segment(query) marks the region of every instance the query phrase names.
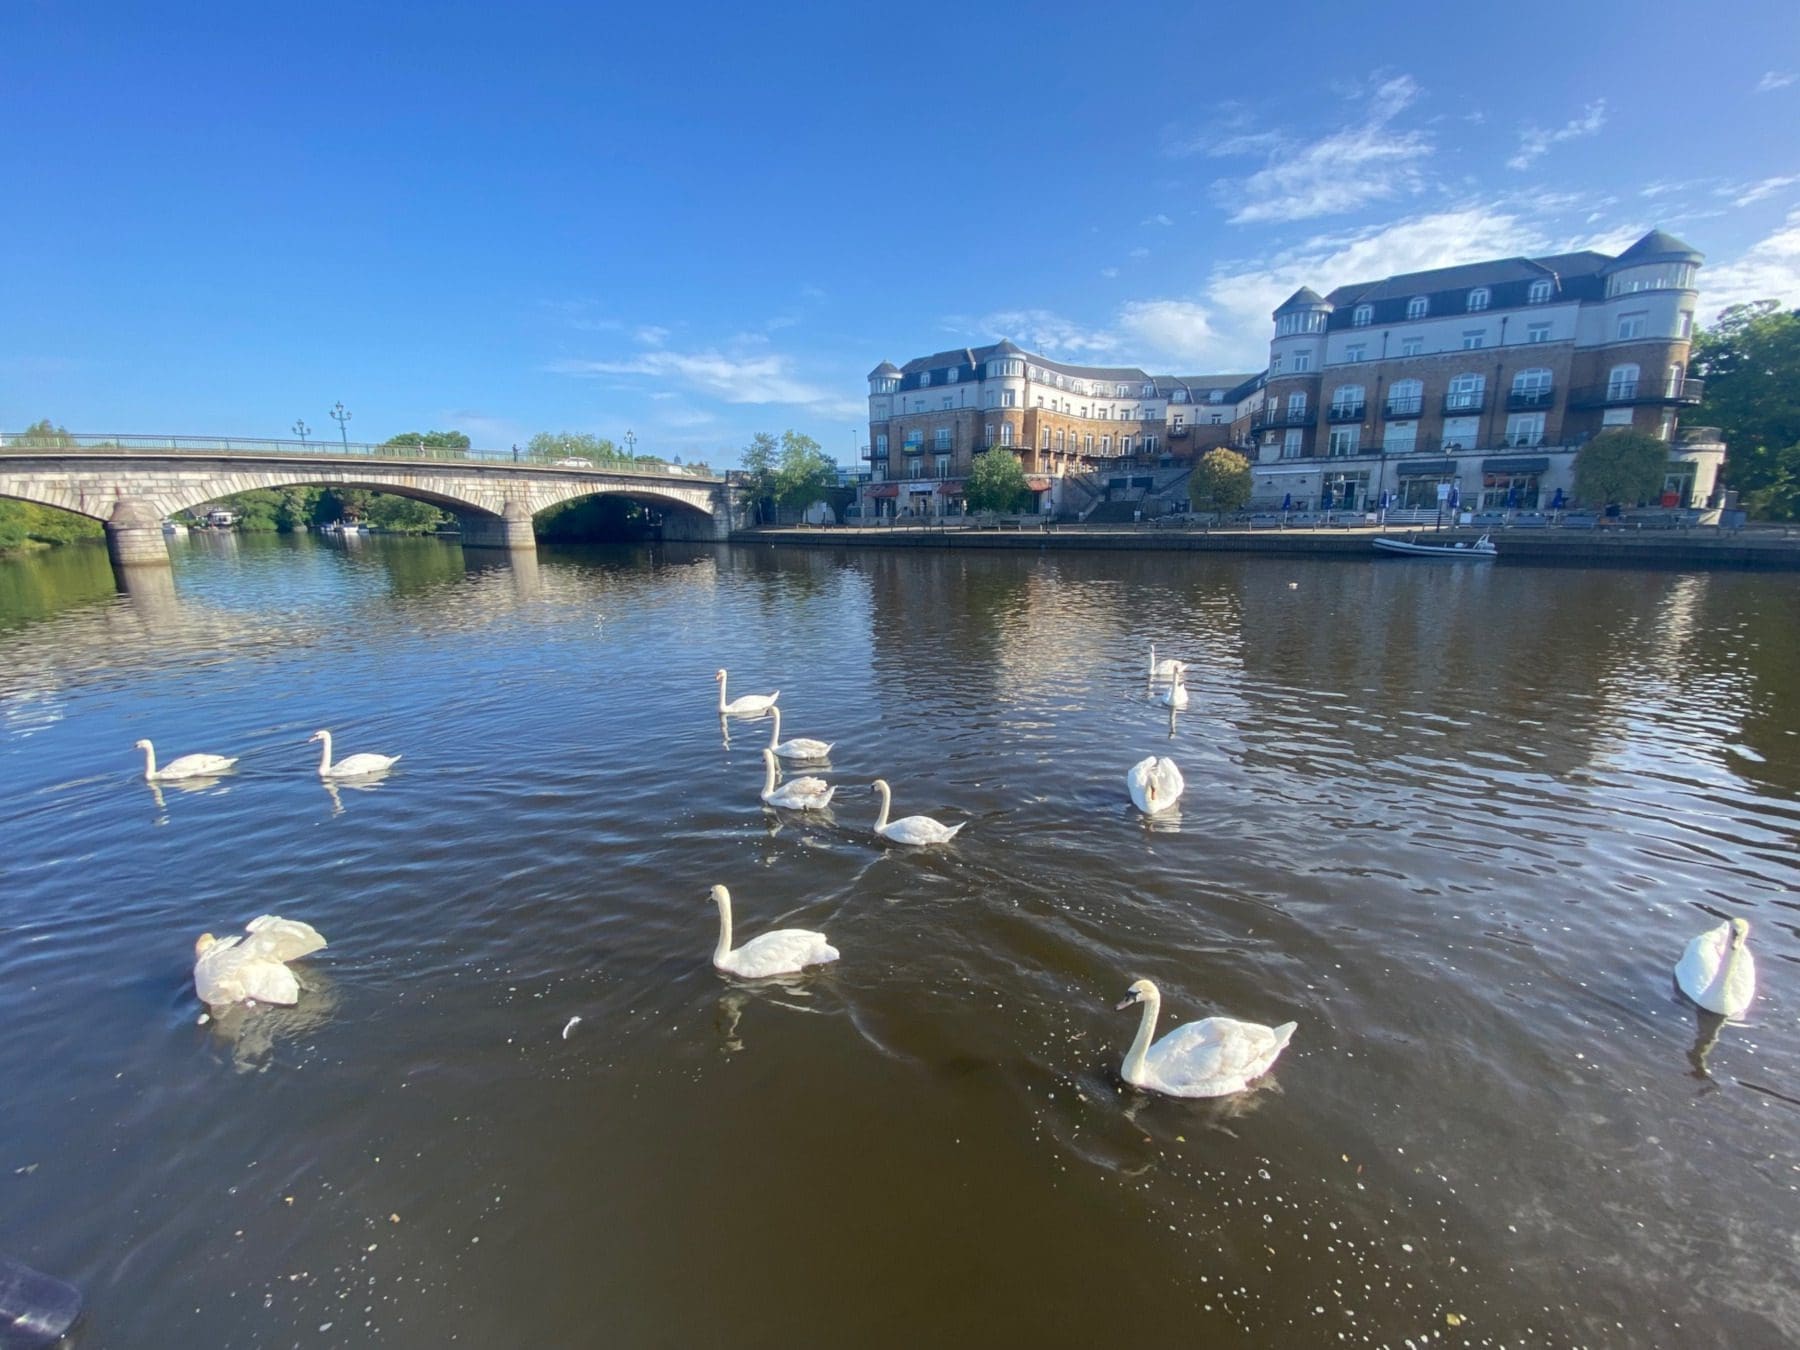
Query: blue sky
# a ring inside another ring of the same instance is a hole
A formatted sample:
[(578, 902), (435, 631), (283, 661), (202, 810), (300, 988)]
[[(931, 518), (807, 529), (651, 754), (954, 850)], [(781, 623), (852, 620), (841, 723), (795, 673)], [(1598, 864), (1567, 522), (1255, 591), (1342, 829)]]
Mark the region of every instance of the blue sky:
[(727, 461), (755, 430), (798, 427), (848, 462), (873, 364), (1005, 335), (1056, 356), (1195, 373), (1260, 369), (1273, 306), (1290, 292), (1478, 257), (1624, 243), (1659, 224), (1705, 252), (1703, 311), (1766, 294), (1800, 304), (1800, 20), (1793, 4), (1519, 3), (1502, 6), (1254, 5), (742, 6), (182, 4), (8, 0), (0, 9), (0, 179), (9, 187), (0, 240), (0, 430), (48, 416), (76, 430), (285, 435), (297, 417), (328, 433), (335, 400), (352, 408), (351, 438), (453, 426), (500, 447), (545, 428), (638, 435), (638, 450)]

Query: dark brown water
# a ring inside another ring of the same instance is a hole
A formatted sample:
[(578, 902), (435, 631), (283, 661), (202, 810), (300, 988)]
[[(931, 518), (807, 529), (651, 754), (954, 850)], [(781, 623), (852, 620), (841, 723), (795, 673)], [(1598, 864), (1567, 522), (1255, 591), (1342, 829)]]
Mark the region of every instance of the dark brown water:
[[(1789, 577), (1178, 557), (743, 550), (562, 555), (480, 568), (443, 543), (193, 540), (169, 589), (116, 597), (101, 553), (78, 548), (0, 567), (0, 1250), (81, 1285), (91, 1303), (81, 1347), (297, 1346), (1367, 1344), (1780, 1346), (1800, 1338), (1800, 969), (1800, 591)], [(1219, 1012), (1300, 1029), (1260, 1090), (1216, 1103), (1141, 1098), (1115, 1078), (1136, 1019), (1112, 1007), (1140, 974), (1162, 984), (1167, 1024)], [(268, 910), (311, 921), (329, 936), (298, 1007), (197, 1024), (190, 945)], [(774, 816), (756, 800), (766, 722), (719, 730), (711, 672), (727, 665), (734, 695), (781, 687), (785, 734), (834, 739), (835, 819)], [(1709, 1031), (1672, 993), (1672, 962), (1717, 912), (1750, 918), (1763, 989), (1746, 1025)], [(845, 954), (837, 968), (790, 986), (741, 987), (711, 971), (711, 882), (732, 886), (742, 935), (785, 924), (823, 929)], [(919, 855), (872, 847), (868, 780), (889, 778), (899, 810), (973, 821), (952, 849)], [(204, 791), (149, 790), (130, 744), (147, 734), (162, 750), (242, 753), (238, 772)], [(1145, 753), (1172, 754), (1189, 782), (1177, 820), (1150, 829), (1128, 809), (1122, 773)], [(404, 752), (398, 772), (371, 790), (321, 787), (308, 734), (332, 726), (341, 751)], [(1174, 726), (1144, 692), (1147, 645), (1194, 660), (1191, 708)]]

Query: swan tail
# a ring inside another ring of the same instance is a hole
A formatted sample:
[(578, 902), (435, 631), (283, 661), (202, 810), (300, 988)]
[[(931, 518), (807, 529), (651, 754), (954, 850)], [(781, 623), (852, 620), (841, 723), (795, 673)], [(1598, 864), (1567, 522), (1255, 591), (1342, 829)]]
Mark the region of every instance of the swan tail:
[(1297, 1029), (1297, 1021), (1291, 1021), (1272, 1029), (1276, 1050), (1284, 1049)]
[(959, 823), (953, 827), (949, 828), (944, 837), (946, 842), (954, 838), (969, 822), (965, 821)]
[(820, 799), (818, 804), (820, 809), (823, 809), (830, 804), (837, 790), (837, 785), (833, 785), (826, 790)]

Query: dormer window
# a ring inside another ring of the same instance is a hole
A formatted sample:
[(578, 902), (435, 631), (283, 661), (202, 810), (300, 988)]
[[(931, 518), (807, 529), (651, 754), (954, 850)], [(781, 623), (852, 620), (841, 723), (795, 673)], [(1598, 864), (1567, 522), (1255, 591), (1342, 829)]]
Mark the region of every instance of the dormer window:
[(1373, 313), (1372, 305), (1361, 304), (1354, 309), (1352, 317), (1352, 325), (1356, 327), (1365, 327), (1371, 325)]
[(919, 372), (919, 387), (926, 387), (930, 385), (931, 381), (931, 373), (927, 370)]
[(1467, 301), (1467, 311), (1472, 312), (1486, 310), (1489, 306), (1491, 299), (1491, 291), (1485, 287), (1473, 288), (1468, 294)]
[(1408, 319), (1417, 319), (1425, 317), (1428, 313), (1429, 308), (1428, 299), (1423, 296), (1415, 296), (1408, 301), (1406, 314)]
[(1553, 290), (1553, 282), (1548, 279), (1540, 279), (1532, 282), (1528, 292), (1528, 302), (1534, 304), (1547, 302), (1552, 298)]
[(954, 367), (947, 370), (946, 375), (946, 382), (953, 384), (958, 382), (960, 374), (959, 369)]

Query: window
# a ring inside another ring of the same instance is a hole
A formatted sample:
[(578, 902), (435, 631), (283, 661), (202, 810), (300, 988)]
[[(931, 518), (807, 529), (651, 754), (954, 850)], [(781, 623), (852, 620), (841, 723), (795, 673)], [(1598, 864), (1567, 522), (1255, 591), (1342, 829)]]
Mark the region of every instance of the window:
[(1359, 363), (1365, 361), (1367, 348), (1362, 344), (1349, 345), (1345, 350), (1346, 361), (1352, 363)]
[(1287, 409), (1290, 419), (1305, 415), (1307, 408), (1307, 394), (1302, 391), (1289, 394), (1287, 401)]
[(1096, 415), (1099, 420), (1109, 420), (1111, 411), (1111, 408), (1107, 406), (1098, 406), (1096, 409)]
[(921, 413), (925, 410), (925, 403), (923, 399), (914, 399), (914, 411)]
[(1171, 419), (1171, 424), (1174, 428), (1178, 429), (1182, 427), (1184, 422), (1184, 416), (1180, 413), (1173, 413)]
[(1548, 343), (1551, 339), (1552, 326), (1548, 323), (1532, 323), (1527, 326), (1527, 343), (1531, 344)]
[(1142, 387), (1141, 396), (1144, 398), (1151, 398), (1155, 397), (1156, 392), (1154, 384), (1145, 383)]
[(1222, 413), (1211, 413), (1209, 419), (1211, 425), (1222, 425), (1224, 420)]
[(1367, 304), (1361, 304), (1354, 309), (1352, 317), (1352, 326), (1357, 327), (1367, 327), (1372, 321), (1372, 306)]
[(1010, 408), (1016, 406), (1017, 397), (1015, 391), (1010, 389), (1006, 389), (1001, 391), (1001, 406)]
[(1009, 447), (1014, 444), (1014, 424), (1008, 421), (1002, 423), (1000, 429), (1002, 446)]
[(1421, 355), (1423, 351), (1423, 338), (1419, 336), (1402, 337), (1400, 356), (1405, 357), (1413, 357)]
[(922, 446), (923, 433), (921, 429), (911, 429), (906, 434), (906, 439), (903, 449), (908, 455), (914, 455), (922, 453), (923, 445)]
[(889, 438), (887, 434), (881, 433), (876, 436), (876, 449), (879, 455), (883, 455), (887, 454), (889, 447)]
[(943, 410), (949, 410), (953, 408), (953, 400), (950, 396), (946, 395), (941, 400)]
[(1693, 317), (1691, 312), (1684, 311), (1679, 314), (1678, 323), (1678, 337), (1682, 339), (1691, 338)]
[(1051, 447), (1051, 432), (1050, 428), (1046, 426), (1041, 429), (1041, 450), (1048, 451)]
[(1462, 334), (1461, 347), (1465, 350), (1473, 350), (1484, 347), (1485, 335), (1484, 330), (1465, 330)]
[(1224, 400), (1224, 391), (1220, 389), (1213, 389), (1208, 392), (1208, 403), (1222, 403)]
[(1102, 456), (1110, 456), (1112, 439), (1109, 433), (1101, 435), (1100, 451)]
[(1539, 475), (1532, 473), (1484, 473), (1479, 504), (1483, 510), (1537, 510), (1540, 499)]
[(1302, 373), (1310, 370), (1310, 352), (1298, 352), (1293, 354), (1293, 369), (1295, 373)]
[(1063, 429), (1059, 428), (1055, 430), (1054, 443), (1054, 449), (1060, 453), (1064, 448), (1064, 433)]
[(1471, 290), (1468, 294), (1466, 307), (1468, 312), (1475, 312), (1485, 310), (1489, 307), (1491, 300), (1491, 291), (1485, 287), (1478, 287)]
[(1282, 449), (1282, 459), (1296, 459), (1302, 457), (1304, 432), (1299, 429), (1290, 429), (1285, 434)]
[(1387, 400), (1387, 408), (1390, 415), (1415, 416), (1421, 413), (1423, 401), (1423, 382), (1414, 378), (1394, 382), (1390, 387)]
[(1141, 439), (1140, 449), (1147, 454), (1153, 454), (1157, 453), (1158, 443), (1158, 438), (1155, 436), (1146, 436)]
[(1331, 403), (1331, 414), (1333, 418), (1352, 417), (1360, 419), (1366, 402), (1364, 386), (1357, 384), (1340, 386), (1333, 391)]
[(960, 375), (959, 369), (952, 367), (946, 373), (946, 382), (953, 384), (958, 382)]
[(1360, 430), (1358, 426), (1332, 428), (1329, 438), (1329, 452), (1331, 456), (1338, 457), (1354, 455), (1358, 453)]
[(1088, 418), (1089, 414), (1089, 409), (1088, 405), (1082, 405), (1080, 409), (1079, 415), (1084, 419)]
[(1635, 312), (1620, 315), (1618, 320), (1617, 341), (1637, 339), (1644, 337), (1647, 329), (1647, 312)]
[(1519, 371), (1514, 377), (1511, 390), (1511, 405), (1517, 408), (1546, 407), (1551, 403), (1553, 391), (1553, 374), (1548, 368), (1535, 368)]
[(1129, 386), (1122, 384), (1116, 384), (1114, 392), (1116, 397), (1121, 398), (1125, 398), (1130, 397)]
[(1674, 432), (1675, 418), (1673, 413), (1664, 412), (1661, 417), (1659, 425), (1658, 438), (1665, 442), (1670, 441)]
[(1450, 381), (1445, 402), (1446, 411), (1461, 410), (1479, 410), (1484, 400), (1485, 376), (1473, 373), (1464, 373), (1456, 376)]
[(1084, 443), (1083, 448), (1084, 454), (1092, 456), (1094, 447), (1094, 439), (1093, 434), (1089, 433), (1084, 435)]
[(1528, 302), (1534, 304), (1545, 303), (1552, 298), (1554, 283), (1548, 279), (1541, 279), (1531, 282), (1528, 293)]
[(934, 448), (940, 452), (951, 450), (952, 445), (952, 433), (950, 428), (946, 427), (935, 428), (934, 437)]
[(1671, 398), (1678, 396), (1682, 392), (1684, 370), (1680, 364), (1673, 364), (1668, 370), (1666, 378), (1665, 396)]
[(1633, 409), (1627, 408), (1611, 408), (1604, 410), (1602, 417), (1602, 427), (1631, 427), (1633, 420)]
[(1188, 402), (1188, 394), (1186, 389), (1177, 389), (1171, 392), (1170, 398), (1172, 403), (1182, 404)]
[(1447, 451), (1472, 448), (1479, 431), (1479, 417), (1447, 417), (1444, 422), (1443, 437), (1443, 449)]
[(1417, 437), (1418, 423), (1411, 421), (1394, 423), (1386, 429), (1383, 440), (1383, 451), (1392, 454), (1404, 454), (1411, 453), (1417, 448)]
[(1515, 448), (1532, 448), (1541, 444), (1544, 438), (1545, 418), (1544, 413), (1515, 413), (1509, 415), (1506, 432), (1506, 445)]
[(1606, 398), (1610, 401), (1621, 401), (1636, 398), (1640, 368), (1636, 363), (1620, 364), (1612, 368), (1609, 375)]
[(1406, 316), (1410, 319), (1416, 319), (1425, 317), (1429, 311), (1428, 299), (1423, 296), (1416, 296), (1408, 301)]
[(1282, 357), (1279, 353), (1271, 356), (1270, 370), (1270, 374), (1277, 374), (1281, 373), (1282, 367)]

